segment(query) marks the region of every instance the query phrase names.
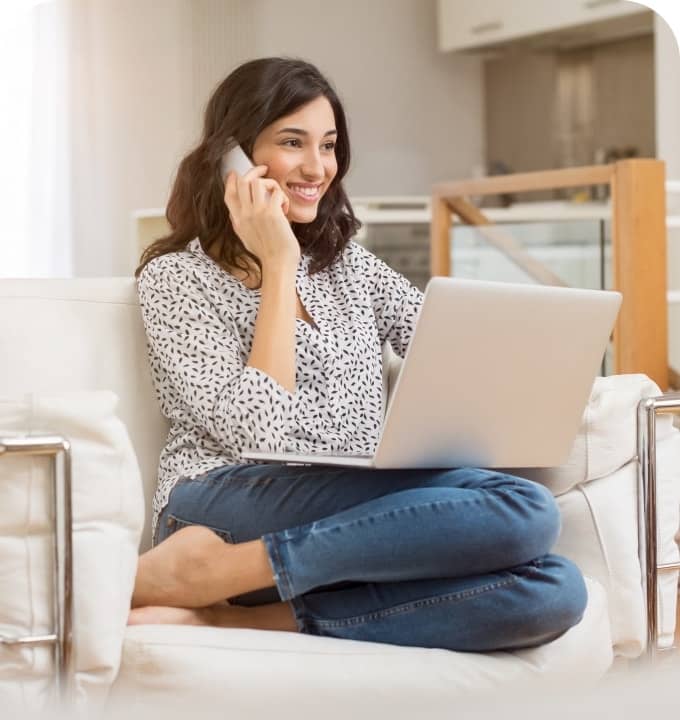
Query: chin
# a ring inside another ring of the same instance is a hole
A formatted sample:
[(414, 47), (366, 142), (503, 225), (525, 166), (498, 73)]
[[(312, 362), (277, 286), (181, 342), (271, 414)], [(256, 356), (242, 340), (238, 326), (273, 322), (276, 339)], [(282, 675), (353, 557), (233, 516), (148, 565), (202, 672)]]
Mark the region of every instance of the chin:
[(316, 219), (317, 215), (317, 209), (315, 208), (299, 211), (291, 211), (288, 216), (289, 221), (299, 223), (311, 223)]

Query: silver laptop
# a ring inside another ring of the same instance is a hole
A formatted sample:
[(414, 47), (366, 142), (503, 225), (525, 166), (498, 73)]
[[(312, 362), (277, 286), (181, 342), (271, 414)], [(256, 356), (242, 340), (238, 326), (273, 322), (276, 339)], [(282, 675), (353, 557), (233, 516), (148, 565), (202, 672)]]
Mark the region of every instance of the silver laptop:
[(252, 449), (242, 453), (248, 459), (295, 464), (316, 464), (382, 468), (451, 468), (465, 466), (496, 468), (557, 466), (565, 462), (579, 428), (583, 412), (602, 361), (621, 302), (621, 293), (615, 292), (434, 277), (429, 281), (416, 327), (389, 403), (374, 457), (332, 454), (265, 453)]

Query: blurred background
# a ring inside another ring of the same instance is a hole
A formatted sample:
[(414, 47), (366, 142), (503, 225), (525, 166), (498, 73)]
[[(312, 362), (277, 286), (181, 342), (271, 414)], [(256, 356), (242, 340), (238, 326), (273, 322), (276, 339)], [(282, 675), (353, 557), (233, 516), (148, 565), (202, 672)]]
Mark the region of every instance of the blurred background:
[[(345, 183), (358, 215), (366, 224), (358, 238), (423, 287), (429, 275), (429, 195), (433, 183), (499, 174), (607, 163), (626, 157), (659, 158), (667, 162), (671, 352), (680, 368), (680, 333), (673, 334), (673, 324), (680, 324), (680, 228), (680, 58), (676, 39), (664, 20), (644, 5), (622, 0), (119, 0), (4, 0), (0, 5), (0, 87), (4, 88), (0, 127), (0, 185), (5, 232), (0, 248), (0, 277), (131, 275), (142, 246), (165, 230), (164, 210), (178, 163), (198, 139), (204, 106), (216, 85), (240, 63), (257, 57), (284, 54), (308, 59), (330, 78), (346, 108), (352, 144), (352, 166)], [(512, 224), (515, 236), (572, 284), (606, 286), (609, 274), (607, 196), (595, 189), (477, 198), (493, 220)], [(470, 234), (458, 233), (458, 275), (523, 279)]]

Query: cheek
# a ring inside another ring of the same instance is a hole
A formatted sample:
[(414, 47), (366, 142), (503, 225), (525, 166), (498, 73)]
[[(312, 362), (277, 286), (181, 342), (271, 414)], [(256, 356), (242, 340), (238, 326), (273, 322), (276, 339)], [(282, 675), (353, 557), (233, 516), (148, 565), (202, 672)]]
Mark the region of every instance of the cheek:
[(268, 165), (267, 177), (271, 178), (283, 185), (286, 182), (289, 175), (294, 169), (293, 163), (281, 158), (272, 158), (269, 163), (262, 163)]
[(326, 165), (326, 173), (329, 178), (334, 178), (337, 173), (337, 162), (338, 161), (334, 160)]
[(275, 152), (268, 151), (268, 149), (262, 148), (253, 152), (253, 165), (266, 165), (268, 169), (266, 177), (278, 180), (286, 176), (289, 171), (289, 163), (284, 156), (279, 155)]

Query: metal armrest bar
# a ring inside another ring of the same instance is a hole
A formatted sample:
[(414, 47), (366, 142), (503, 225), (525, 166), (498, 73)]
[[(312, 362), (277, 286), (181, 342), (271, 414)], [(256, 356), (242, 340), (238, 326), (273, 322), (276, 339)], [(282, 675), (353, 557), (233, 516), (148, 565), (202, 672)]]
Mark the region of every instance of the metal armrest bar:
[(639, 550), (646, 592), (647, 624), (647, 658), (653, 660), (658, 652), (658, 573), (680, 569), (680, 563), (671, 563), (660, 565), (658, 561), (657, 534), (656, 433), (656, 416), (664, 414), (680, 413), (680, 393), (670, 393), (660, 396), (643, 399), (638, 406), (637, 431), (639, 506)]
[(0, 635), (0, 645), (5, 645), (12, 646), (16, 645), (27, 646), (32, 646), (46, 644), (54, 644), (58, 642), (58, 638), (57, 634), (49, 634), (51, 635), (33, 636), (19, 636), (21, 637)]
[[(0, 458), (11, 455), (49, 455), (52, 459), (52, 480), (54, 488), (54, 558), (53, 581), (54, 633), (46, 635), (26, 636), (0, 636), (0, 645), (36, 646), (50, 644), (54, 645), (55, 680), (55, 693), (57, 701), (61, 702), (69, 699), (72, 688), (72, 673), (73, 579), (72, 558), (71, 451), (70, 444), (65, 438), (55, 435), (27, 435), (14, 437), (0, 437)], [(59, 494), (59, 456), (63, 458), (63, 480)]]

